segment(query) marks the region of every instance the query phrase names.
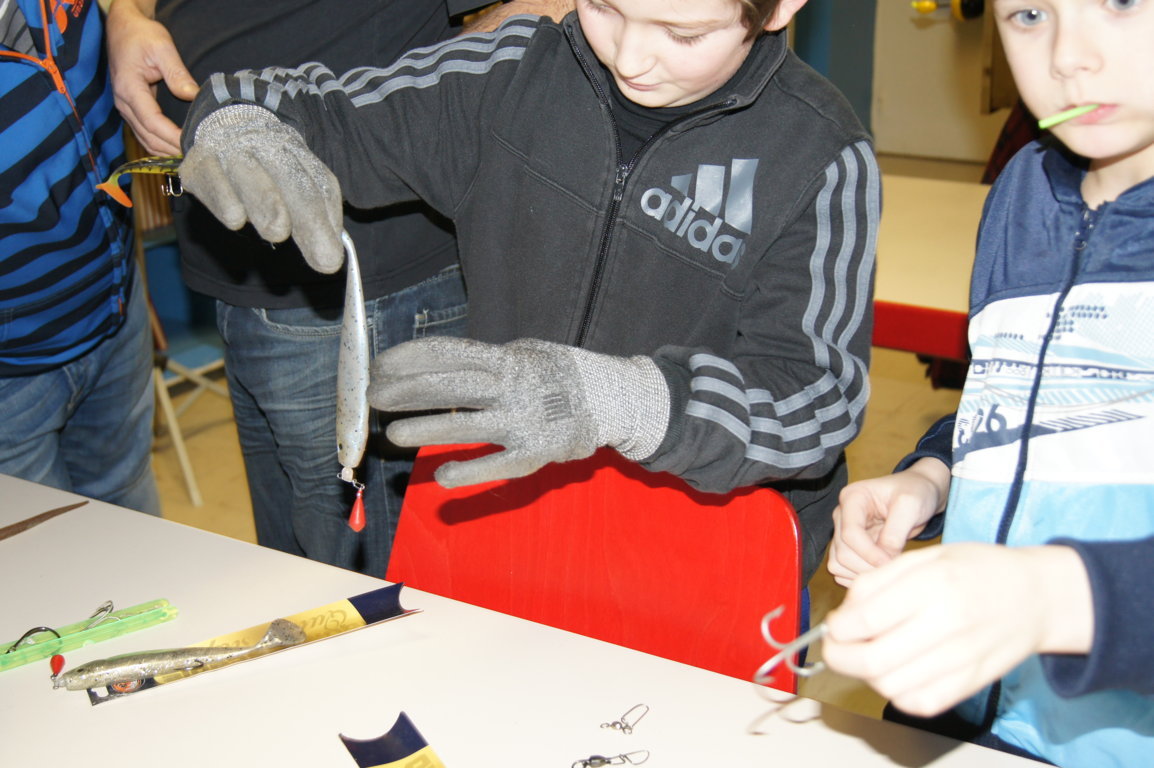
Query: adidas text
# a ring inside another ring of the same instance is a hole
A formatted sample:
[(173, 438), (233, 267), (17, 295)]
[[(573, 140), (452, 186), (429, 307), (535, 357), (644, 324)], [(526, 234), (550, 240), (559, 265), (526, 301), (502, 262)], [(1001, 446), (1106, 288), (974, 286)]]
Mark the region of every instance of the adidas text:
[(700, 209), (690, 196), (676, 202), (671, 192), (655, 187), (646, 191), (641, 198), (642, 209), (648, 215), (662, 222), (668, 230), (687, 240), (690, 245), (699, 250), (710, 254), (719, 262), (736, 266), (745, 247), (745, 240), (726, 234), (718, 234), (724, 221), (720, 216), (714, 216)]

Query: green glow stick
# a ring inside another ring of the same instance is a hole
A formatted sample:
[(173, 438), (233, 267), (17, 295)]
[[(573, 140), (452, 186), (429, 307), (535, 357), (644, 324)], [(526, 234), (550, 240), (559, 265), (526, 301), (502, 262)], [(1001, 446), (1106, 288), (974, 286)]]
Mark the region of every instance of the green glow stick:
[(1085, 114), (1097, 109), (1099, 105), (1095, 104), (1090, 104), (1072, 108), (1039, 120), (1038, 125), (1039, 129), (1046, 130), (1058, 124)]
[(26, 642), (11, 652), (3, 652), (11, 647), (12, 643), (0, 644), (0, 672), (12, 668), (51, 656), (135, 631), (174, 619), (178, 612), (167, 600), (159, 599), (110, 613), (106, 620), (89, 628), (92, 618), (58, 628), (61, 638), (50, 635), (45, 639), (33, 642)]

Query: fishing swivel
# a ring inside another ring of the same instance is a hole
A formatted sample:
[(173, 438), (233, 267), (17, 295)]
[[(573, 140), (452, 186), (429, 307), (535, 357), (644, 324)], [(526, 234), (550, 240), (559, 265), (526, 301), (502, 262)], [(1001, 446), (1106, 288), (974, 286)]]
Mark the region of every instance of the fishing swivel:
[(578, 760), (573, 763), (571, 768), (600, 768), (604, 766), (627, 765), (639, 765), (647, 761), (650, 755), (649, 750), (641, 750), (633, 752), (620, 754), (615, 756), (609, 756), (593, 755), (587, 758)]
[(634, 728), (649, 711), (649, 706), (643, 703), (641, 703), (632, 707), (623, 714), (620, 719), (610, 722), (602, 723), (600, 727), (618, 730), (624, 734), (631, 734)]

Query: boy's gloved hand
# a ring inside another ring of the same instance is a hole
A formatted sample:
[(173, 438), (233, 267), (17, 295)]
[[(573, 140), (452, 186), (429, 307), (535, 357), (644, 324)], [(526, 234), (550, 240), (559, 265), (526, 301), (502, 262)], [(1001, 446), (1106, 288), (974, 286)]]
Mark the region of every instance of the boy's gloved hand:
[(388, 436), (395, 443), (408, 446), (482, 442), (503, 445), (506, 450), (470, 461), (445, 463), (436, 473), (437, 482), (448, 488), (528, 475), (548, 463), (585, 458), (601, 446), (610, 445), (632, 460), (645, 459), (657, 449), (666, 432), (670, 407), (667, 383), (654, 362), (648, 357), (619, 358), (539, 340), (524, 339), (501, 345), (450, 337), (430, 337), (395, 346), (376, 358), (368, 395), (371, 405), (384, 411), (414, 411), (455, 408), (470, 409), (398, 420), (389, 425)]
[(341, 191), (334, 175), (309, 149), (300, 134), (265, 109), (256, 105), (238, 104), (221, 108), (204, 119), (197, 128), (193, 145), (181, 163), (180, 176), (184, 188), (197, 196), (226, 226), (237, 231), (249, 220), (261, 236), (272, 242), (281, 242), (292, 236), (308, 263), (322, 273), (337, 272), (345, 255), (339, 238), (343, 227)]

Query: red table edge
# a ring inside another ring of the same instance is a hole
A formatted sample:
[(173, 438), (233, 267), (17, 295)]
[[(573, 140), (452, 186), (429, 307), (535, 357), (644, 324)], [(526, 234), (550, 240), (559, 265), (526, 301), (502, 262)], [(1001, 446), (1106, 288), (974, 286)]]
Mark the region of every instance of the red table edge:
[(874, 321), (873, 342), (874, 346), (907, 351), (930, 357), (968, 361), (967, 324), (968, 318), (965, 313), (878, 300), (874, 302)]

